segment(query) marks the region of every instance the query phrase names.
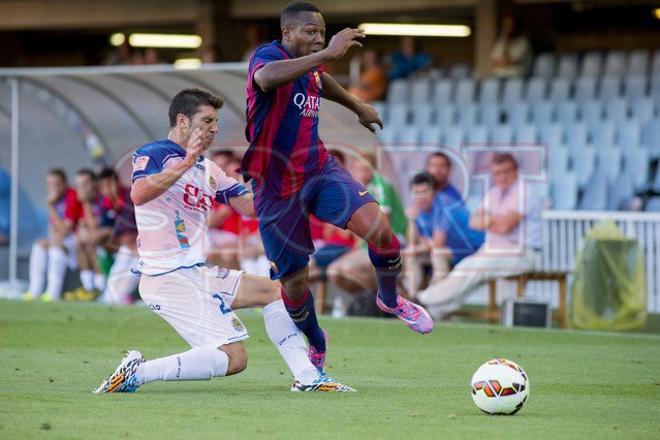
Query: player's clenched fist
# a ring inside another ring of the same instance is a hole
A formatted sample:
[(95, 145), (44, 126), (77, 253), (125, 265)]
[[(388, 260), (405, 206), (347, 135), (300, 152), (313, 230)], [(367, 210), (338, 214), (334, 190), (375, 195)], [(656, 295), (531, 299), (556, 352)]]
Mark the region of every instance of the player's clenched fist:
[(358, 29), (346, 28), (341, 31), (332, 37), (326, 49), (325, 50), (329, 57), (329, 60), (334, 60), (342, 58), (351, 47), (362, 47), (362, 43), (356, 40), (365, 38), (364, 31)]
[(200, 128), (196, 127), (193, 131), (188, 142), (188, 147), (186, 152), (186, 156), (184, 162), (190, 166), (194, 165), (196, 163), (197, 159), (204, 151), (204, 144), (203, 140), (204, 134)]

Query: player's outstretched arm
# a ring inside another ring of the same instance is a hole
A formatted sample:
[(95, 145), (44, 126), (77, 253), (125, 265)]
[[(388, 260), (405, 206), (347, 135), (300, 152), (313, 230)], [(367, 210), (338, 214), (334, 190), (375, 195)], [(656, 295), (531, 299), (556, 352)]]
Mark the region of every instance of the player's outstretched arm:
[(324, 63), (342, 58), (351, 47), (361, 47), (362, 45), (357, 39), (364, 38), (364, 33), (358, 29), (353, 29), (347, 28), (334, 35), (326, 48), (318, 52), (308, 55), (291, 59), (275, 61), (266, 64), (254, 73), (254, 81), (265, 93), (292, 81), (298, 78), (310, 70)]
[(340, 85), (336, 81), (330, 74), (323, 72), (321, 77), (323, 89), (323, 96), (328, 99), (342, 105), (355, 113), (358, 117), (359, 123), (374, 133), (377, 125), (382, 129), (384, 124), (379, 117), (378, 113), (374, 107), (361, 101), (349, 93)]
[(256, 217), (256, 212), (254, 206), (252, 193), (248, 193), (246, 194), (229, 198), (229, 205), (242, 215), (244, 216), (253, 218)]

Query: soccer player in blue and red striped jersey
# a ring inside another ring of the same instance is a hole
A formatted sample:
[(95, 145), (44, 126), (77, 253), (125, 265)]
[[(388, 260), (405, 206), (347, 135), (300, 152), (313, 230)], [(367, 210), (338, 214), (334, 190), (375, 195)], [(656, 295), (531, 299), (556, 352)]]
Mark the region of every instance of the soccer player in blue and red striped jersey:
[(324, 63), (342, 58), (351, 47), (362, 47), (363, 31), (347, 28), (334, 35), (325, 49), (325, 24), (319, 9), (310, 2), (294, 2), (285, 7), (281, 14), (282, 40), (257, 47), (250, 61), (247, 90), (247, 119), (246, 136), (250, 144), (242, 162), (242, 171), (252, 182), (255, 195), (255, 206), (267, 257), (272, 262), (271, 278), (281, 280), (283, 300), (292, 319), (308, 338), (312, 361), (321, 371), (325, 360), (326, 338), (317, 321), (312, 298), (307, 283), (309, 256), (313, 251), (308, 214), (313, 214), (321, 220), (352, 231), (369, 243), (369, 256), (377, 271), (378, 285), (377, 303), (380, 308), (399, 317), (413, 330), (420, 333), (432, 332), (433, 323), (426, 310), (397, 294), (396, 280), (401, 268), (400, 245), (378, 205), (364, 186), (358, 183), (328, 153), (318, 135), (319, 112), (321, 97), (337, 102), (356, 114), (360, 123), (372, 132), (383, 123), (373, 107), (358, 100), (341, 87), (325, 70)]

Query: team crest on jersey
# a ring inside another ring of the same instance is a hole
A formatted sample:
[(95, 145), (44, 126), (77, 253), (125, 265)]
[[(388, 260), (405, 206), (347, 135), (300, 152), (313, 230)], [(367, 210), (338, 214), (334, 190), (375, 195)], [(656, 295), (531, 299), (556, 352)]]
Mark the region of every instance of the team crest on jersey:
[(213, 176), (209, 176), (209, 183), (211, 187), (215, 190), (217, 186), (217, 183), (214, 177)]
[(226, 279), (229, 275), (229, 269), (225, 268), (219, 268), (216, 277), (222, 279)]
[(146, 169), (148, 162), (150, 158), (149, 156), (141, 156), (139, 157), (135, 157), (133, 161), (133, 171), (142, 171)]
[(320, 90), (322, 87), (322, 85), (319, 73), (317, 72), (319, 71), (314, 71), (313, 74), (317, 85)]

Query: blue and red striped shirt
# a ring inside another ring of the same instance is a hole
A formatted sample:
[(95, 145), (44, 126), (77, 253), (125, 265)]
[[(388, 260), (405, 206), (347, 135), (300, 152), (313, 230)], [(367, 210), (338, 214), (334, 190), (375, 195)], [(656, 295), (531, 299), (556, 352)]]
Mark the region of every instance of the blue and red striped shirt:
[(267, 92), (263, 91), (254, 81), (254, 73), (269, 62), (293, 58), (282, 45), (280, 41), (274, 41), (257, 48), (250, 59), (248, 76), (246, 116), (247, 120), (246, 137), (250, 145), (243, 158), (241, 169), (257, 182), (257, 187), (265, 188), (269, 193), (281, 197), (288, 197), (300, 190), (307, 180), (318, 173), (325, 164), (329, 156), (318, 134), (319, 109), (322, 90), (321, 75), (325, 67), (319, 66), (289, 83)]

